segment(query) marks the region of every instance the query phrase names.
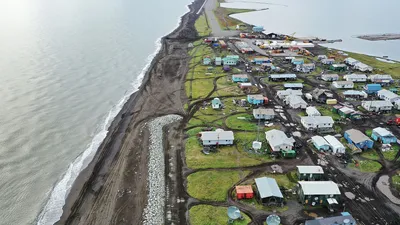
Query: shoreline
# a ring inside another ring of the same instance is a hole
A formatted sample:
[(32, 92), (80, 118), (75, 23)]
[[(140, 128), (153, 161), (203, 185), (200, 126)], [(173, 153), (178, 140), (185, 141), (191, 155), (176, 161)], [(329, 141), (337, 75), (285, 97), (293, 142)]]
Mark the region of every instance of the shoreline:
[[(85, 169), (81, 171), (73, 184), (63, 207), (63, 214), (57, 224), (120, 224), (124, 222), (131, 224), (141, 224), (138, 218), (142, 218), (145, 202), (147, 202), (147, 181), (148, 143), (149, 133), (145, 126), (148, 121), (159, 116), (173, 114), (185, 116), (183, 108), (184, 82), (188, 63), (187, 57), (179, 49), (186, 51), (188, 41), (196, 38), (197, 33), (194, 28), (194, 22), (197, 16), (196, 11), (203, 2), (196, 0), (188, 5), (189, 11), (180, 18), (179, 26), (170, 33), (160, 39), (161, 45), (160, 49), (151, 62), (143, 78), (141, 86), (132, 94), (109, 126), (108, 133), (95, 154), (92, 160)], [(183, 93), (178, 95), (176, 90), (157, 90), (162, 85), (179, 88)], [(129, 189), (136, 196), (120, 197), (122, 189), (122, 195), (127, 195)], [(123, 217), (122, 221), (118, 220), (126, 209), (130, 214)], [(136, 171), (131, 171), (130, 164), (135, 165)], [(125, 179), (128, 174), (130, 179)]]

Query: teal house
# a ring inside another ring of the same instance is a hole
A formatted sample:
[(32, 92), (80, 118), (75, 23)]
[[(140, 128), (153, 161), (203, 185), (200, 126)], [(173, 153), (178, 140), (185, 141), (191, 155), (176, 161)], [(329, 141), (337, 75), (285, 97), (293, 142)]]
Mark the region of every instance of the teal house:
[(205, 57), (203, 60), (203, 65), (210, 65), (211, 63), (211, 59), (209, 57)]
[(264, 103), (264, 98), (265, 100), (264, 96), (260, 95), (249, 95), (248, 94), (247, 99), (250, 104), (257, 105), (265, 104)]
[(239, 60), (239, 56), (237, 55), (229, 55), (227, 56), (222, 59), (223, 65), (237, 65), (237, 64)]
[(291, 61), (292, 64), (295, 65), (303, 65), (304, 63), (304, 59), (300, 58), (293, 58)]
[(384, 144), (388, 144), (395, 143), (397, 142), (397, 138), (393, 135), (393, 133), (386, 129), (381, 127), (379, 127), (372, 130), (372, 134), (371, 136), (373, 140), (378, 141)]
[(249, 80), (248, 75), (246, 74), (234, 74), (236, 75), (232, 75), (232, 81), (236, 83), (239, 82), (248, 82)]
[(221, 109), (223, 105), (220, 99), (218, 98), (214, 98), (211, 103), (212, 103), (212, 108), (215, 109)]

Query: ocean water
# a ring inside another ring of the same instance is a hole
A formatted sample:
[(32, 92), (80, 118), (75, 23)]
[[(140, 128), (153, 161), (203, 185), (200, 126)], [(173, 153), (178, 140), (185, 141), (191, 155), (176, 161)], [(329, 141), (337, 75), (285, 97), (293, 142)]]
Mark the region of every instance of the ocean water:
[(130, 94), (140, 85), (145, 69), (159, 47), (159, 38), (175, 28), (181, 15), (188, 11), (189, 0), (160, 1), (156, 0), (140, 1), (122, 0), (0, 0), (0, 169), (0, 225), (11, 225), (38, 224), (42, 225), (53, 224), (60, 217), (65, 198), (71, 185), (78, 174), (88, 163), (106, 134), (107, 128)]
[(398, 12), (400, 5), (400, 1), (396, 0), (386, 0), (382, 1), (370, 0), (330, 0), (326, 1), (316, 0), (239, 0), (228, 0), (229, 3), (222, 3), (223, 7), (239, 8), (260, 9), (268, 8), (268, 10), (231, 15), (236, 18), (250, 24), (261, 25), (265, 27), (266, 32), (273, 32), (287, 34), (294, 34), (299, 37), (316, 37), (331, 39), (342, 39), (343, 42), (325, 45), (328, 47), (377, 56), (388, 56), (392, 59), (400, 60), (400, 40), (384, 41), (379, 41), (373, 42), (359, 39), (354, 36), (368, 34), (399, 33), (400, 14)]

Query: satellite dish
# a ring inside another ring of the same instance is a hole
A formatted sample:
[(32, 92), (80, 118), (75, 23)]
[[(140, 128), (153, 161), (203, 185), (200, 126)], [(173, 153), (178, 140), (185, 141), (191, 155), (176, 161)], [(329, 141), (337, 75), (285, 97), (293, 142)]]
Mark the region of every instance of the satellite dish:
[(254, 150), (258, 150), (261, 149), (262, 145), (262, 143), (257, 141), (253, 141), (252, 147)]
[(240, 210), (235, 206), (231, 206), (229, 207), (228, 208), (228, 216), (230, 220), (235, 220), (240, 218), (241, 216)]
[(280, 217), (274, 214), (273, 214), (269, 216), (268, 216), (266, 220), (267, 225), (279, 225), (281, 221)]

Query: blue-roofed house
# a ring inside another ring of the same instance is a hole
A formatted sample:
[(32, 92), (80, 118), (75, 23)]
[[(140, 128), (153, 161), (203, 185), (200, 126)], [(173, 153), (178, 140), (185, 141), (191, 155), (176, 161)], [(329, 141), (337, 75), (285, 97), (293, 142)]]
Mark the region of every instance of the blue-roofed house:
[(346, 212), (342, 212), (340, 216), (329, 217), (316, 219), (312, 220), (307, 220), (305, 221), (305, 225), (357, 225), (357, 224), (356, 220), (352, 217), (350, 213)]
[(329, 144), (323, 137), (319, 136), (313, 136), (311, 139), (311, 140), (313, 144), (317, 149), (318, 150), (322, 151), (326, 151), (330, 149), (330, 145)]
[(248, 82), (249, 80), (248, 75), (246, 74), (234, 74), (236, 75), (232, 75), (232, 81), (236, 83), (237, 82)]
[(355, 129), (349, 129), (351, 130), (347, 130), (344, 134), (344, 138), (348, 141), (348, 143), (352, 144), (358, 148), (364, 150), (373, 148), (373, 146), (374, 142), (364, 134), (360, 131)]
[(268, 101), (268, 99), (262, 95), (248, 95), (247, 98), (248, 102), (253, 105), (261, 105), (265, 103), (265, 99), (267, 101), (266, 104)]
[(263, 32), (264, 31), (264, 27), (262, 26), (255, 26), (252, 28), (253, 32)]
[(303, 89), (303, 84), (301, 83), (285, 83), (284, 86), (285, 89), (289, 89), (296, 90)]
[(381, 127), (378, 127), (372, 130), (372, 134), (371, 136), (373, 140), (378, 141), (384, 144), (388, 144), (395, 143), (397, 142), (397, 138), (393, 135), (393, 133), (386, 129)]
[(295, 65), (300, 65), (304, 64), (304, 59), (300, 58), (293, 58), (291, 61), (292, 64)]
[(379, 84), (367, 84), (364, 88), (366, 93), (369, 94), (374, 94), (381, 90), (382, 88), (383, 87)]
[(283, 196), (277, 183), (275, 179), (267, 177), (263, 177), (259, 178), (256, 178), (255, 181), (257, 190), (256, 193), (258, 197), (262, 204), (267, 204), (273, 203), (271, 204), (282, 203), (283, 201)]

